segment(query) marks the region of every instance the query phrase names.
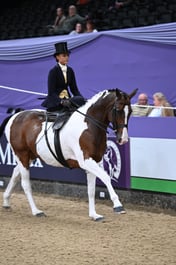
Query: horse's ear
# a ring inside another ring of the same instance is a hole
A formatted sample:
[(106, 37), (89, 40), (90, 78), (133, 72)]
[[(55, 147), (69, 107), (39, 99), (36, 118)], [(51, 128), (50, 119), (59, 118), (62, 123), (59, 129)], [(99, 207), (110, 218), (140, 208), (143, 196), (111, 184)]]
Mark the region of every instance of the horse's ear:
[(117, 88), (116, 89), (116, 96), (119, 97), (121, 92), (121, 90)]
[(135, 96), (138, 90), (138, 88), (137, 88), (132, 91), (134, 92), (132, 92), (128, 95), (130, 99), (134, 96)]

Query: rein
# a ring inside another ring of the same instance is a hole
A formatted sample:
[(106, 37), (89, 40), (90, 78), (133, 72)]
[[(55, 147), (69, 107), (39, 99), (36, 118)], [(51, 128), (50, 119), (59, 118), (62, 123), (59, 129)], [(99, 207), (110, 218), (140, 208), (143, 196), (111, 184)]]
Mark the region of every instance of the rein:
[[(109, 134), (108, 130), (107, 132), (107, 127), (114, 131), (116, 134), (118, 126), (120, 128), (128, 127), (126, 126), (128, 125), (123, 124), (125, 125), (118, 125), (114, 122), (112, 120), (113, 126), (109, 125), (111, 124), (106, 125), (103, 123), (95, 119), (88, 115), (81, 112), (77, 109), (74, 111), (76, 111), (87, 118), (98, 127), (101, 129), (102, 129), (107, 133)], [(112, 112), (114, 119), (115, 120), (117, 112), (116, 108), (114, 107)]]
[(108, 133), (110, 132), (107, 131), (107, 127), (111, 128), (112, 130), (113, 128), (113, 127), (109, 125), (110, 126), (107, 126), (103, 123), (95, 119), (88, 115), (81, 112), (77, 109), (75, 111), (79, 113), (90, 120), (90, 121), (96, 125), (98, 125), (96, 126), (102, 129)]

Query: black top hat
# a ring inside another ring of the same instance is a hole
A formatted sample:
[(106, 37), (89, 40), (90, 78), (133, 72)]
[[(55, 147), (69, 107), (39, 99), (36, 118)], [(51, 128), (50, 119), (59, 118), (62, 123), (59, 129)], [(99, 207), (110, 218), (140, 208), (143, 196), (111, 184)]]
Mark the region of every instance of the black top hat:
[(56, 43), (55, 46), (56, 52), (55, 50), (54, 57), (59, 54), (70, 54), (70, 52), (67, 47), (67, 42), (59, 42), (61, 43)]

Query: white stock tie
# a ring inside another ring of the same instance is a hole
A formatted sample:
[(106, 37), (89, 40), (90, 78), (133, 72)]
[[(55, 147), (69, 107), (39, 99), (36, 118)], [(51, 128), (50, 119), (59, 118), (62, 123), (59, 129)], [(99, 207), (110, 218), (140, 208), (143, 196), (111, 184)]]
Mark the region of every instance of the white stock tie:
[(61, 68), (64, 76), (65, 82), (67, 82), (67, 66), (65, 65), (60, 65)]

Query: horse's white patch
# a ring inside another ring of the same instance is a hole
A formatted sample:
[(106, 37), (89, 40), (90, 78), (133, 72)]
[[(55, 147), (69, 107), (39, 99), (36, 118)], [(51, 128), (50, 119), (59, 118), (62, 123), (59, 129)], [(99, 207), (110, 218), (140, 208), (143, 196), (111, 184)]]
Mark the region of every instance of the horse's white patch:
[(124, 127), (123, 130), (121, 140), (120, 144), (119, 142), (120, 145), (124, 144), (128, 142), (128, 132), (126, 127)]
[(96, 101), (97, 103), (97, 100), (103, 96), (104, 99), (108, 94), (109, 94), (111, 93), (107, 90), (103, 90), (105, 91), (102, 91), (95, 95), (90, 99), (88, 99), (87, 103), (82, 107), (80, 108), (86, 107), (87, 110), (92, 104), (94, 104)]
[(124, 108), (125, 118), (124, 123), (127, 125), (128, 120), (129, 108), (126, 104)]
[[(66, 123), (62, 129), (60, 131), (60, 143), (63, 155), (65, 159), (65, 160), (70, 159), (76, 160), (83, 159), (83, 153), (79, 145), (79, 139), (82, 133), (86, 128), (87, 130), (87, 123), (84, 122), (85, 116), (77, 112), (74, 112), (70, 118), (68, 123)], [(42, 130), (38, 136), (36, 142), (36, 146), (37, 152), (39, 155), (47, 164), (58, 167), (62, 166), (54, 157), (50, 150), (49, 149), (46, 140), (45, 134), (45, 130), (47, 130), (47, 136), (49, 143), (50, 147), (56, 156), (56, 153), (54, 143), (54, 134), (53, 129), (52, 127), (53, 123), (49, 122), (46, 128), (46, 124), (44, 121), (42, 125)], [(87, 112), (88, 107), (86, 103), (86, 106), (83, 106), (79, 109), (83, 114)]]
[(54, 154), (56, 155), (54, 144), (54, 135), (52, 127), (53, 123), (49, 122), (47, 124), (47, 128), (46, 126), (46, 122), (43, 122), (42, 127), (42, 129), (38, 136), (36, 140), (36, 148), (37, 152), (42, 159), (46, 163), (53, 166), (60, 167), (62, 166), (54, 157), (50, 150), (49, 149), (46, 140), (45, 133), (45, 129), (47, 132), (47, 136), (49, 144), (50, 147)]
[[(123, 129), (120, 143), (121, 145), (127, 143), (128, 141), (128, 132), (127, 127), (124, 127)], [(125, 105), (124, 110), (125, 115), (124, 124), (127, 125), (128, 121), (128, 119), (129, 109), (127, 105)]]

